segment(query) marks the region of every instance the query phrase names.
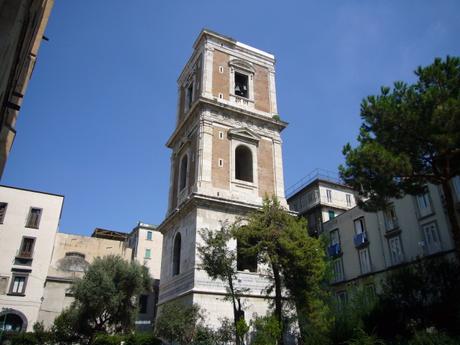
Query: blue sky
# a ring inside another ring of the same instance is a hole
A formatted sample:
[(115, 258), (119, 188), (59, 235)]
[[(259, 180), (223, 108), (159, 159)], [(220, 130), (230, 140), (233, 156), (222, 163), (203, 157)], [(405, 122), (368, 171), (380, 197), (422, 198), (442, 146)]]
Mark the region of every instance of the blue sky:
[(192, 51), (191, 47), (201, 28), (206, 27), (273, 54), (277, 57), (277, 85), (279, 114), (291, 124), (283, 133), (285, 182), (288, 187), (315, 168), (335, 170), (343, 160), (341, 150), (346, 141), (354, 142), (360, 123), (359, 110), (362, 97), (379, 92), (380, 85), (391, 85), (394, 80), (414, 81), (413, 71), (417, 66), (430, 64), (436, 56), (460, 55), (460, 1), (416, 1), (221, 1), (89, 0), (69, 1), (57, 0), (46, 33), (51, 41), (42, 43), (37, 64), (17, 124), (17, 136), (2, 180), (3, 184), (64, 194), (65, 202), (60, 231), (88, 235), (96, 226), (128, 232), (139, 220), (159, 225), (165, 214), (168, 196), (170, 151), (164, 145), (175, 124), (177, 97), (176, 79)]

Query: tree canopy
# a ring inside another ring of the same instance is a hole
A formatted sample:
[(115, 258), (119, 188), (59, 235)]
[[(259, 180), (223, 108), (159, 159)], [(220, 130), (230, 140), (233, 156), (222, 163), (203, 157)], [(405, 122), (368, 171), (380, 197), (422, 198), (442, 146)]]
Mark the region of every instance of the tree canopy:
[(319, 239), (309, 236), (305, 220), (291, 215), (282, 207), (276, 198), (265, 199), (261, 209), (249, 215), (245, 221), (245, 225), (238, 228), (235, 234), (236, 238), (244, 244), (249, 254), (257, 255), (259, 262), (267, 265), (270, 269), (270, 277), (272, 281), (272, 287), (266, 291), (270, 296), (274, 291), (274, 316), (279, 322), (281, 331), (278, 343), (283, 344), (282, 334), (286, 332), (286, 303), (294, 306), (298, 317), (301, 334), (303, 338), (309, 337), (309, 341), (312, 341), (313, 333), (317, 335), (326, 324), (324, 316), (327, 308), (324, 302), (324, 287), (327, 265), (325, 259), (325, 251)]
[(62, 333), (62, 338), (74, 339), (80, 337), (91, 339), (95, 333), (125, 333), (131, 331), (134, 327), (134, 320), (137, 310), (137, 298), (142, 292), (149, 291), (153, 285), (147, 268), (135, 262), (129, 262), (118, 256), (111, 255), (101, 258), (96, 258), (88, 268), (83, 278), (76, 281), (70, 289), (75, 299), (71, 306), (67, 309), (55, 320), (54, 327), (55, 332)]
[(357, 190), (361, 199), (358, 204), (365, 209), (372, 211), (385, 208), (389, 198), (400, 198), (406, 194), (418, 194), (423, 192), (426, 183), (441, 185), (457, 248), (460, 249), (460, 230), (454, 204), (451, 181), (453, 177), (460, 174), (460, 58), (448, 56), (445, 60), (437, 58), (434, 63), (426, 67), (419, 67), (415, 72), (418, 81), (410, 85), (401, 81), (395, 82), (393, 88), (382, 87), (379, 95), (368, 96), (361, 104), (361, 117), (363, 121), (360, 129), (357, 148), (352, 148), (350, 144), (346, 144), (343, 151), (347, 162), (339, 168), (342, 179), (349, 185)]
[(233, 234), (236, 228), (239, 224), (238, 221), (232, 224), (225, 222), (221, 223), (221, 228), (216, 230), (207, 229), (203, 229), (199, 232), (203, 243), (197, 247), (201, 261), (201, 268), (214, 280), (220, 280), (225, 284), (228, 298), (232, 303), (234, 318), (234, 332), (236, 345), (244, 344), (244, 334), (248, 331), (248, 327), (244, 319), (240, 297), (247, 289), (236, 286), (237, 278), (237, 250), (229, 248), (229, 242), (234, 239)]

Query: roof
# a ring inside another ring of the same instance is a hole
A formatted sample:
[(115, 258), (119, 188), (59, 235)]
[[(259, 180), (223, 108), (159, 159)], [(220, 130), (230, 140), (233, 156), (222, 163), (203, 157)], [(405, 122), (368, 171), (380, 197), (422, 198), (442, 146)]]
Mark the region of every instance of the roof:
[(0, 185), (0, 187), (12, 189), (23, 191), (36, 193), (43, 194), (60, 197), (64, 198), (64, 195), (47, 192), (30, 189), (23, 188), (11, 186), (5, 185)]
[(91, 236), (92, 237), (105, 239), (121, 241), (122, 242), (126, 241), (128, 237), (128, 234), (124, 232), (116, 231), (105, 229), (99, 228), (95, 228)]
[(339, 187), (351, 189), (351, 188), (344, 184), (344, 182), (340, 180), (337, 173), (322, 169), (317, 168), (312, 171), (301, 179), (285, 190), (286, 198), (291, 198), (300, 192), (319, 182), (328, 183)]

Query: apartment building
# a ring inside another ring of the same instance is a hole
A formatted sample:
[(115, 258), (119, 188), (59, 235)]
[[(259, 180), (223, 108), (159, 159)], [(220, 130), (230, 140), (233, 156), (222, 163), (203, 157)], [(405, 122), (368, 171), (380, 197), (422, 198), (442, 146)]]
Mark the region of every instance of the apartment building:
[(85, 236), (61, 233), (57, 233), (54, 242), (53, 252), (45, 282), (43, 296), (39, 314), (38, 321), (43, 322), (46, 328), (53, 324), (54, 320), (66, 307), (70, 306), (74, 299), (69, 289), (75, 280), (83, 277), (86, 269), (97, 257), (103, 257), (109, 255), (118, 255), (128, 261), (135, 260), (147, 267), (154, 281), (152, 290), (139, 296), (139, 311), (135, 322), (138, 330), (148, 330), (152, 328), (156, 312), (156, 307), (158, 296), (159, 278), (161, 263), (162, 236), (153, 225), (139, 222), (135, 228), (129, 233), (100, 228), (96, 228), (90, 236)]
[[(124, 236), (117, 236), (119, 232), (115, 232), (114, 236), (110, 239), (108, 235), (111, 230), (96, 229), (91, 237), (71, 234), (57, 233), (55, 237), (51, 261), (48, 266), (48, 270), (44, 286), (43, 296), (38, 318), (46, 327), (50, 327), (53, 323), (55, 318), (67, 307), (75, 300), (69, 290), (75, 279), (82, 278), (87, 267), (92, 263), (95, 258), (110, 255), (117, 255), (130, 262), (132, 255), (132, 249), (128, 247), (127, 241), (123, 240), (118, 240)], [(96, 237), (100, 232), (104, 233), (105, 237)]]
[(0, 127), (0, 178), (3, 172), (7, 158), (13, 144), (16, 133), (15, 126), (27, 87), (36, 63), (38, 52), (42, 39), (48, 39), (43, 35), (55, 0), (0, 0)]
[(318, 236), (323, 232), (323, 223), (335, 218), (335, 217), (356, 206), (356, 202), (353, 190), (342, 183), (335, 174), (321, 169), (316, 169), (292, 186), (287, 189), (287, 200), (290, 210), (294, 211), (307, 220), (308, 224), (308, 230), (311, 235)]
[(44, 288), (53, 252), (54, 241), (58, 228), (65, 196), (5, 186), (0, 186), (0, 251), (2, 259), (0, 263), (0, 323), (2, 329), (12, 331), (31, 331), (33, 324), (37, 321), (44, 294)]
[(161, 262), (163, 239), (163, 235), (157, 229), (155, 225), (139, 222), (129, 235), (128, 243), (130, 248), (132, 248), (132, 259), (142, 264), (148, 268), (150, 274), (153, 279), (153, 284), (152, 291), (142, 294), (139, 298), (139, 310), (136, 321), (136, 327), (140, 330), (148, 330), (152, 328), (157, 312), (157, 307), (159, 291), (161, 267)]
[[(385, 211), (373, 212), (365, 212), (357, 207), (352, 208), (323, 224), (324, 232), (331, 240), (327, 250), (332, 261), (333, 271), (332, 285), (340, 302), (346, 302), (350, 293), (350, 288), (358, 284), (374, 292), (379, 290), (381, 281), (386, 273), (397, 267), (410, 263), (421, 257), (436, 255), (448, 255), (454, 251), (454, 244), (450, 229), (450, 225), (446, 213), (441, 189), (434, 185), (427, 185), (425, 193), (415, 196), (407, 195), (401, 199), (393, 199)], [(458, 210), (460, 203), (460, 178), (456, 177), (452, 182), (454, 188)]]

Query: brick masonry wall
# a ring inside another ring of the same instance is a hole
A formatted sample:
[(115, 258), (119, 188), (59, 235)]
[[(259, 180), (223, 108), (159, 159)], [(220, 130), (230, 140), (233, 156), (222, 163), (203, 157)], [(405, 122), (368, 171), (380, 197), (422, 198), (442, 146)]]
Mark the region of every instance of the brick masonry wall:
[(254, 87), (254, 94), (255, 108), (261, 111), (270, 112), (269, 89), (269, 72), (267, 68), (256, 65), (255, 64)]
[[(228, 55), (215, 49), (213, 59), (212, 93), (214, 97), (219, 97), (219, 93), (222, 93), (225, 100), (229, 100), (229, 68), (228, 63), (229, 59)], [(221, 65), (223, 68), (223, 73), (218, 72)]]
[[(230, 152), (230, 142), (227, 136), (227, 129), (220, 127), (214, 127), (213, 130), (212, 158), (212, 179), (213, 187), (225, 189), (229, 189), (230, 175), (229, 176)], [(218, 164), (219, 159), (223, 159), (223, 167), (219, 167)], [(219, 133), (220, 131), (224, 133), (223, 139), (219, 139)]]
[(258, 150), (258, 168), (259, 190), (259, 196), (263, 196), (267, 195), (270, 196), (274, 194), (274, 182), (273, 159), (273, 145), (271, 141), (263, 139), (261, 139), (259, 143)]

